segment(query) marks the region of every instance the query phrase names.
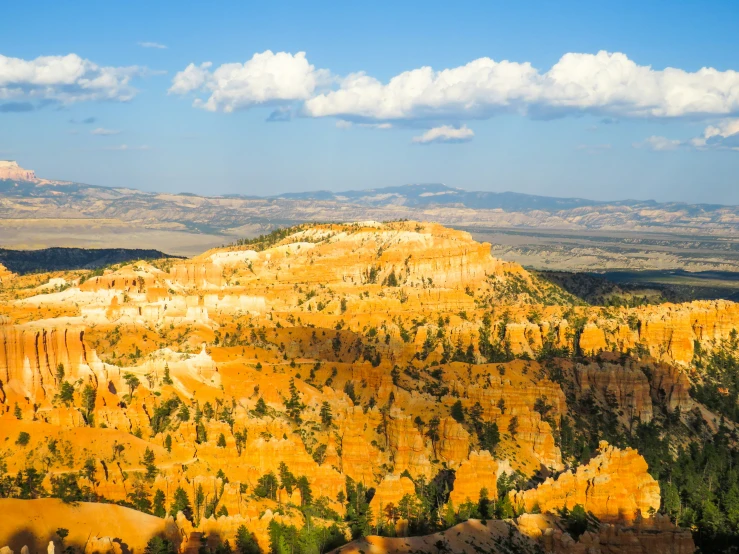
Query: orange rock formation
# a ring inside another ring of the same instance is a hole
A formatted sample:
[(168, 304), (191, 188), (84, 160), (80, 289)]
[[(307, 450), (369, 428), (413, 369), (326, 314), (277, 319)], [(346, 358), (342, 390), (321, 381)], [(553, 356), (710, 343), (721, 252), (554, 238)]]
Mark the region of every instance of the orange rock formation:
[(535, 489), (510, 493), (511, 501), (529, 512), (537, 505), (542, 512), (554, 512), (566, 507), (570, 509), (579, 504), (604, 522), (627, 521), (645, 517), (658, 510), (660, 503), (660, 495), (659, 484), (648, 474), (646, 461), (633, 449), (618, 450), (601, 441), (599, 454), (586, 465), (578, 467), (576, 471), (568, 471), (560, 475), (556, 479), (549, 478)]
[[(564, 469), (556, 431), (567, 408), (565, 392), (538, 361), (519, 359), (498, 364), (492, 351), (535, 356), (548, 347), (591, 353), (605, 352), (598, 363), (562, 362), (563, 372), (577, 384), (574, 394), (616, 399), (625, 416), (651, 421), (657, 396), (686, 412), (692, 408), (687, 377), (679, 368), (692, 361), (695, 340), (708, 351), (739, 324), (739, 308), (729, 301), (610, 310), (581, 306), (570, 295), (513, 264), (491, 258), (489, 245), (473, 242), (468, 233), (417, 222), (365, 223), (346, 225), (313, 225), (249, 244), (212, 250), (192, 259), (134, 263), (97, 273), (73, 272), (42, 276), (14, 276), (0, 291), (0, 452), (9, 476), (31, 465), (46, 472), (47, 489), (55, 476), (88, 470), (79, 483), (109, 501), (127, 501), (136, 487), (164, 493), (167, 508), (180, 486), (193, 502), (198, 487), (228, 515), (206, 517), (206, 506), (198, 506), (192, 522), (174, 521), (182, 536), (218, 530), (229, 539), (242, 522), (267, 546), (267, 525), (273, 516), (300, 523), (302, 515), (288, 505), (302, 500), (282, 489), (275, 500), (253, 496), (259, 479), (284, 465), (297, 477), (306, 476), (314, 497), (341, 514), (345, 508), (337, 499), (348, 477), (376, 491), (371, 505), (375, 517), (414, 490), (411, 479), (431, 479), (442, 470), (456, 471), (451, 504), (476, 501), (482, 487), (494, 498), (500, 472), (531, 475)], [(659, 490), (636, 451), (606, 448), (587, 465), (511, 497), (515, 505), (547, 511), (580, 503), (604, 520), (631, 519), (659, 506)], [(651, 382), (639, 367), (617, 361), (621, 351), (651, 352)], [(501, 440), (492, 454), (480, 447), (479, 428), (496, 423)], [(148, 448), (155, 455), (156, 476), (147, 476), (143, 457)], [(26, 446), (14, 444), (22, 431), (31, 437)]]

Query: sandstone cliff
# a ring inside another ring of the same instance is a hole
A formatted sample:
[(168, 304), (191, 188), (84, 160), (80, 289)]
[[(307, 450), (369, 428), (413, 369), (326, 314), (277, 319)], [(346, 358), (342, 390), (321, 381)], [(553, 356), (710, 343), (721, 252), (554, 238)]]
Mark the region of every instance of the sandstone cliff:
[(27, 181), (35, 181), (36, 177), (34, 171), (21, 168), (16, 161), (4, 161), (0, 160), (0, 179), (6, 179), (10, 180), (17, 179)]
[(530, 513), (536, 505), (541, 512), (555, 513), (564, 508), (571, 509), (578, 504), (604, 522), (629, 521), (646, 517), (657, 510), (660, 505), (660, 494), (659, 485), (647, 472), (647, 463), (636, 451), (628, 448), (621, 451), (603, 442), (600, 447), (600, 452), (588, 464), (578, 467), (576, 471), (568, 471), (560, 475), (555, 479), (549, 478), (535, 489), (510, 493), (511, 501)]

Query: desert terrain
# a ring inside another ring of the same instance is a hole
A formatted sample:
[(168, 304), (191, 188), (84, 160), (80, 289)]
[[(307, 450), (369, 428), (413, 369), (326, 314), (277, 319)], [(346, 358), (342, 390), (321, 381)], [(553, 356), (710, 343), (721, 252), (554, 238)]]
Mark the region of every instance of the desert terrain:
[(511, 193), (470, 192), (439, 184), (420, 184), (338, 193), (322, 191), (263, 197), (244, 195), (212, 196), (147, 192), (129, 188), (109, 188), (36, 177), (35, 172), (16, 166), (0, 170), (0, 247), (25, 250), (52, 247), (106, 248), (149, 248), (175, 255), (194, 256), (210, 248), (303, 222), (382, 221), (405, 219), (436, 222), (469, 231), (476, 240), (491, 243), (493, 256), (535, 269), (581, 272), (627, 271), (722, 271), (739, 273), (739, 208), (728, 206), (635, 201), (601, 202), (575, 198), (557, 198)]

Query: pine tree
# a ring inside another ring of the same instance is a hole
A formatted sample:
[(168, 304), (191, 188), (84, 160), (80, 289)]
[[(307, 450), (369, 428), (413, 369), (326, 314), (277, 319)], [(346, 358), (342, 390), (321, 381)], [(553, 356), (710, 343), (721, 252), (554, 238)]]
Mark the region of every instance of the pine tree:
[(236, 545), (237, 549), (240, 554), (261, 554), (261, 549), (258, 544), (256, 538), (252, 532), (248, 531), (244, 525), (242, 525), (237, 529), (236, 538)]
[(494, 452), (496, 447), (500, 441), (500, 435), (497, 423), (493, 422), (494, 423), (483, 423), (480, 431), (478, 435), (481, 449), (486, 450), (492, 453)]
[(135, 390), (140, 384), (140, 380), (136, 376), (129, 372), (125, 372), (123, 377), (129, 389), (129, 398), (132, 398)]
[(147, 446), (143, 458), (143, 463), (146, 469), (146, 478), (151, 481), (155, 478), (158, 472), (155, 463), (155, 455), (153, 451)]
[(74, 389), (73, 385), (66, 381), (61, 384), (58, 395), (59, 400), (67, 406), (69, 406), (73, 403), (74, 399)]
[(132, 489), (127, 495), (127, 497), (131, 502), (136, 510), (146, 513), (151, 513), (152, 504), (145, 486), (141, 480), (135, 480)]
[(271, 471), (258, 479), (257, 485), (254, 489), (254, 494), (259, 497), (264, 498), (268, 498), (272, 500), (276, 500), (276, 496), (278, 485), (277, 477)]
[(155, 536), (148, 541), (143, 554), (175, 554), (175, 549), (171, 542), (166, 538)]
[(313, 501), (312, 493), (310, 485), (308, 480), (306, 476), (302, 476), (297, 479), (296, 484), (296, 488), (300, 491), (301, 497), (301, 506), (309, 506)]
[(153, 515), (162, 518), (166, 517), (165, 496), (162, 490), (157, 489), (154, 496), (152, 511)]
[(173, 381), (170, 375), (170, 371), (169, 367), (167, 363), (165, 363), (164, 372), (164, 376), (162, 382), (165, 385), (172, 385)]
[(508, 430), (511, 435), (514, 439), (516, 435), (518, 430), (518, 420), (517, 416), (513, 416), (510, 421), (508, 426)]
[(192, 508), (186, 491), (179, 486), (174, 493), (173, 502), (170, 509), (170, 515), (176, 517), (178, 512), (182, 512), (185, 517), (192, 522), (193, 515)]
[(189, 421), (190, 417), (190, 411), (188, 407), (184, 404), (182, 404), (178, 413), (177, 416), (179, 420), (185, 422)]
[(331, 409), (330, 404), (326, 401), (324, 401), (321, 406), (320, 415), (322, 423), (325, 427), (330, 427), (332, 424), (333, 418)]
[(451, 415), (453, 419), (459, 423), (463, 423), (465, 419), (464, 412), (461, 400), (457, 400), (452, 406), (451, 411)]
[(89, 383), (85, 385), (85, 386), (82, 392), (82, 405), (86, 413), (86, 420), (90, 425), (92, 422), (91, 416), (95, 406), (97, 395), (97, 390)]
[(488, 488), (482, 488), (479, 494), (478, 507), (478, 511), (482, 520), (486, 520), (491, 517), (492, 514), (490, 508), (491, 503), (488, 496)]
[(238, 431), (234, 433), (234, 437), (236, 449), (239, 456), (241, 455), (243, 449), (246, 445), (247, 439), (247, 428), (242, 431)]
[(284, 462), (280, 462), (279, 467), (279, 471), (280, 483), (281, 487), (285, 489), (290, 496), (297, 481), (294, 475), (289, 470), (287, 466)]
[(268, 412), (268, 408), (263, 398), (259, 397), (257, 401), (256, 406), (254, 410), (255, 415), (259, 417), (265, 416)]
[(198, 484), (196, 488), (194, 504), (195, 508), (196, 526), (199, 526), (200, 522), (200, 514), (205, 502), (205, 494), (203, 489), (202, 484)]

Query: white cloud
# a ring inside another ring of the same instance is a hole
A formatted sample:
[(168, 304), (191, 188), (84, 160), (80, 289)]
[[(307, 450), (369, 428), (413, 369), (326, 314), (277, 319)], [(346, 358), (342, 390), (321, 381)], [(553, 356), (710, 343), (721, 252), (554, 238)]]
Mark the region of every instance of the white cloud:
[(205, 62), (198, 66), (191, 63), (182, 71), (177, 73), (173, 79), (173, 83), (168, 92), (171, 94), (186, 94), (197, 90), (204, 86), (211, 76), (208, 70), (212, 65), (212, 62)]
[(31, 100), (51, 100), (67, 103), (86, 101), (106, 100), (127, 101), (135, 96), (136, 90), (129, 84), (132, 78), (143, 73), (143, 69), (135, 66), (129, 67), (102, 67), (75, 54), (69, 54), (64, 56), (44, 56), (31, 60), (27, 60), (0, 55), (0, 100), (21, 98)]
[(442, 143), (450, 143), (469, 142), (474, 136), (474, 131), (463, 125), (458, 128), (446, 125), (433, 128), (420, 135), (413, 138), (411, 142), (419, 144)]
[(118, 130), (113, 130), (102, 128), (97, 128), (93, 130), (92, 129), (91, 134), (95, 135), (104, 136), (118, 135), (121, 132)]
[(684, 145), (682, 141), (674, 139), (670, 139), (662, 136), (651, 136), (641, 142), (633, 143), (633, 148), (642, 148), (657, 151), (668, 151), (675, 150)]
[(164, 49), (169, 48), (165, 45), (159, 43), (153, 42), (144, 41), (142, 42), (138, 42), (138, 45), (143, 48)]
[(739, 151), (739, 119), (727, 119), (707, 127), (701, 137), (697, 137), (691, 140), (690, 144), (696, 148), (701, 149), (707, 149), (711, 148), (736, 150)]
[(542, 117), (549, 117), (578, 113), (590, 113), (611, 117), (656, 117), (715, 116), (739, 111), (739, 72), (704, 68), (692, 73), (672, 67), (660, 70), (636, 64), (624, 54), (601, 51), (596, 54), (567, 53), (547, 72), (540, 72), (530, 64), (481, 58), (459, 67), (438, 71), (426, 66), (399, 74), (385, 84), (363, 73), (351, 74), (342, 80), (338, 89), (316, 95), (305, 102), (305, 113), (313, 117), (335, 116), (347, 119), (362, 118), (369, 120), (484, 118), (503, 112), (512, 112)]
[[(385, 83), (362, 72), (350, 74), (339, 80), (333, 79), (328, 70), (317, 69), (307, 60), (305, 52), (292, 53), (267, 51), (256, 54), (244, 63), (228, 63), (215, 67), (209, 62), (196, 65), (192, 63), (175, 75), (169, 90), (171, 94), (194, 96), (193, 106), (210, 111), (230, 112), (260, 105), (271, 106), (269, 121), (287, 121), (295, 115), (311, 117), (335, 117), (337, 128), (365, 127), (379, 129), (413, 126), (434, 127), (412, 140), (416, 144), (471, 141), (475, 133), (460, 122), (489, 118), (502, 113), (514, 113), (536, 118), (548, 118), (587, 114), (599, 117), (602, 124), (616, 123), (625, 118), (670, 118), (713, 119), (739, 115), (739, 71), (705, 68), (692, 72), (676, 68), (655, 69), (647, 65), (639, 65), (622, 53), (566, 53), (550, 68), (541, 71), (529, 63), (479, 58), (462, 66), (439, 70), (423, 67), (400, 73)], [(739, 119), (727, 119), (707, 128), (702, 136), (688, 142), (653, 135), (633, 147), (660, 151), (674, 150), (682, 147), (739, 149)], [(611, 145), (595, 144), (576, 147), (591, 153), (607, 150)]]
[(307, 61), (305, 52), (294, 54), (283, 52), (274, 53), (268, 50), (262, 53), (258, 53), (245, 63), (226, 63), (211, 71), (212, 63), (207, 61), (199, 66), (191, 64), (184, 70), (176, 74), (169, 92), (173, 94), (185, 94), (194, 92), (201, 95), (195, 98), (193, 105), (209, 111), (231, 112), (238, 109), (244, 109), (257, 105), (282, 103), (309, 99), (317, 88), (329, 80), (329, 71), (317, 69)]
[(632, 144), (636, 148), (647, 148), (652, 150), (661, 151), (674, 150), (681, 147), (691, 147), (697, 150), (710, 150), (714, 149), (739, 151), (739, 118), (725, 119), (718, 122), (705, 128), (702, 135), (685, 141), (658, 136), (652, 136), (641, 142)]
[[(363, 128), (376, 129), (383, 130), (392, 129), (393, 127), (392, 123), (385, 122), (383, 123), (357, 123), (356, 126)], [(348, 129), (356, 125), (352, 122), (347, 120), (339, 119), (336, 123), (336, 127), (342, 129)]]
[(149, 150), (149, 146), (145, 145), (137, 146), (130, 146), (126, 144), (119, 145), (113, 146), (103, 148), (103, 150), (114, 151), (140, 151)]

